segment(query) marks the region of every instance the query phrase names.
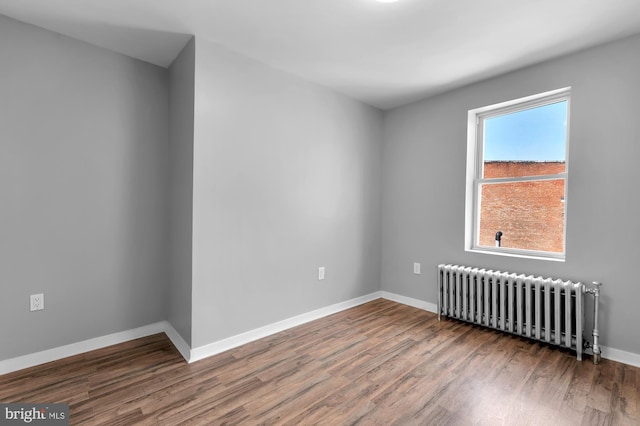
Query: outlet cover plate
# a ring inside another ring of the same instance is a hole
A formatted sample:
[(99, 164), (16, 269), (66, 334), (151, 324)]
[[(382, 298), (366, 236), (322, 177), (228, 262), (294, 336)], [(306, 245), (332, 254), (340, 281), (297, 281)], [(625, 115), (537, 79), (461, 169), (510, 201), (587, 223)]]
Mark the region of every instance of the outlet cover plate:
[(41, 294), (34, 294), (30, 295), (30, 311), (33, 311), (44, 310), (44, 294), (40, 293)]

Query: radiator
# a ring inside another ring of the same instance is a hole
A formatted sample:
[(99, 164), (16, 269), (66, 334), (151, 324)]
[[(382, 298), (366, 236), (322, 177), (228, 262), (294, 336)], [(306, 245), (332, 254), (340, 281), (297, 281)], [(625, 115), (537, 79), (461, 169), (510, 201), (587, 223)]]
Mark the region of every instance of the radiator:
[[(592, 346), (594, 363), (599, 363), (600, 357), (598, 322), (598, 304), (600, 283), (594, 282), (590, 289), (582, 283), (549, 278), (545, 278), (457, 265), (441, 264), (438, 268), (438, 317), (446, 316), (575, 350), (578, 360), (582, 360), (583, 349), (587, 346)], [(592, 294), (594, 298), (594, 315), (593, 344), (586, 342), (583, 336), (585, 302), (585, 294)]]

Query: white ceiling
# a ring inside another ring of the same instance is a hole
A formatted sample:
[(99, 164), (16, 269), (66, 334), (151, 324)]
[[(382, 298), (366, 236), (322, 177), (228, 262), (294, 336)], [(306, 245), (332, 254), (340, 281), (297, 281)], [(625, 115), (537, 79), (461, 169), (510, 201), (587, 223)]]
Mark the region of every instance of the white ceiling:
[(396, 3), (381, 3), (371, 0), (0, 0), (0, 13), (30, 23), (162, 66), (168, 66), (192, 34), (306, 79), (383, 109), (387, 109), (554, 57), (640, 32), (640, 0), (400, 0)]

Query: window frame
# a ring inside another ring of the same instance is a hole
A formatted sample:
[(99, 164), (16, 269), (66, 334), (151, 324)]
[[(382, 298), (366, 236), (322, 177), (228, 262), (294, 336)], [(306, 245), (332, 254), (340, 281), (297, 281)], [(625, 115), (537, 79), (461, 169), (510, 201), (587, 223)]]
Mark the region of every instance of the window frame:
[[(569, 152), (571, 87), (563, 88), (474, 109), (468, 111), (467, 159), (466, 170), (465, 234), (465, 251), (498, 255), (557, 261), (565, 261), (566, 255), (566, 229), (567, 229)], [(516, 248), (483, 246), (479, 245), (480, 221), (480, 189), (483, 185), (501, 183), (552, 180), (562, 179), (564, 183), (563, 253)], [(565, 148), (565, 171), (558, 174), (501, 178), (483, 178), (484, 158), (484, 120), (490, 118), (559, 102), (567, 101), (567, 118)]]

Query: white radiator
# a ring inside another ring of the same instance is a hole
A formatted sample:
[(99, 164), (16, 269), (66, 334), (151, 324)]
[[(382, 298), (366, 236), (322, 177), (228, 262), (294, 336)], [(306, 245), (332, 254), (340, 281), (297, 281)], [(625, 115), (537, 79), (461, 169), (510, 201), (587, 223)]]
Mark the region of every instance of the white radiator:
[(594, 288), (588, 288), (582, 283), (549, 278), (544, 278), (457, 265), (443, 264), (438, 266), (438, 314), (481, 325), (568, 348), (576, 351), (577, 359), (581, 361), (585, 342), (583, 337), (584, 319), (584, 294), (594, 294), (595, 304), (593, 339), (593, 359), (596, 364), (600, 362), (600, 349), (598, 343), (598, 315), (599, 283), (594, 282)]

